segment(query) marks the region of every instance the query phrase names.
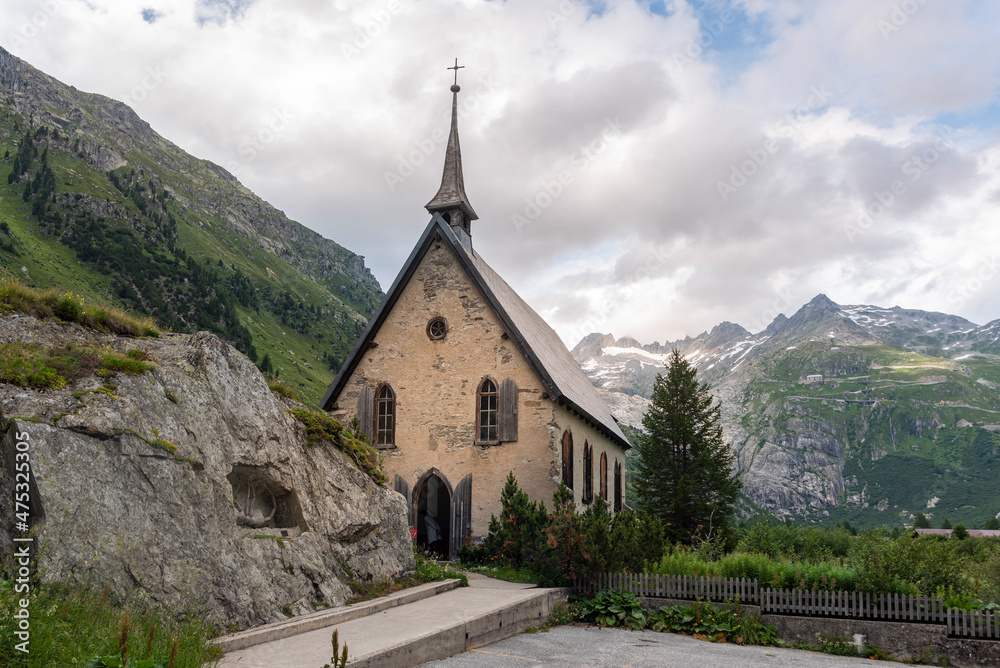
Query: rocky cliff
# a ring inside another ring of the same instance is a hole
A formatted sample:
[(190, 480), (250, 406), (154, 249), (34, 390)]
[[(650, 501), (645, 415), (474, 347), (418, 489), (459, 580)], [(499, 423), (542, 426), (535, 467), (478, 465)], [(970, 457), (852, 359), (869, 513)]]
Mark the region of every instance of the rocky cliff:
[[(251, 626), (344, 603), (349, 594), (345, 578), (380, 579), (411, 570), (414, 565), (403, 497), (376, 484), (329, 441), (309, 442), (302, 424), (290, 414), (288, 402), (270, 391), (263, 377), (248, 359), (212, 334), (167, 334), (158, 338), (128, 339), (96, 333), (76, 326), (14, 314), (0, 317), (0, 348), (7, 363), (19, 355), (60, 355), (86, 368), (64, 371), (74, 381), (62, 389), (36, 390), (0, 383), (0, 400), (6, 475), (0, 481), (5, 497), (10, 499), (14, 443), (28, 442), (33, 475), (31, 524), (41, 547), (38, 566), (45, 579), (79, 582), (124, 593), (138, 591), (174, 611), (195, 610), (221, 628)], [(93, 369), (93, 360), (116, 350), (153, 367), (135, 375)], [(9, 555), (16, 526), (10, 513), (2, 517), (1, 550)]]

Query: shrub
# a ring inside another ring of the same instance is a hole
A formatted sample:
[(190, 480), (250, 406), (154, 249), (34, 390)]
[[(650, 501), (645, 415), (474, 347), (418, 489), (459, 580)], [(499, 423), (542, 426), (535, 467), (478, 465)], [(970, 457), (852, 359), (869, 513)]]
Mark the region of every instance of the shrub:
[(949, 541), (941, 541), (904, 535), (894, 540), (885, 536), (884, 532), (870, 531), (859, 537), (849, 555), (849, 563), (857, 571), (857, 587), (860, 591), (899, 593), (933, 593), (939, 588), (953, 588), (958, 591), (965, 591), (967, 585), (963, 561), (955, 552)]
[(384, 486), (387, 478), (382, 470), (381, 457), (375, 448), (369, 444), (366, 438), (355, 430), (351, 431), (345, 430), (340, 422), (326, 414), (302, 408), (292, 408), (288, 411), (305, 426), (307, 439), (310, 444), (327, 441), (350, 458), (360, 469), (366, 473), (378, 484)]
[(595, 622), (600, 625), (609, 627), (624, 626), (636, 629), (641, 629), (645, 627), (646, 619), (643, 609), (634, 593), (621, 591), (601, 591), (592, 598), (580, 602), (577, 609), (577, 613), (580, 619)]
[(71, 322), (76, 322), (80, 317), (83, 311), (82, 300), (78, 301), (70, 292), (59, 297), (54, 306), (53, 310), (55, 315), (60, 319)]
[(698, 601), (688, 606), (665, 606), (649, 617), (649, 627), (654, 631), (690, 634), (696, 637), (716, 641), (726, 641), (749, 645), (773, 645), (777, 643), (775, 627), (763, 624), (759, 614), (743, 609), (738, 600), (730, 600), (720, 609), (710, 604)]
[(531, 502), (526, 493), (520, 489), (512, 470), (508, 476), (501, 494), (501, 514), (499, 518), (492, 517), (488, 534), (478, 555), (473, 552), (467, 554), (479, 563), (491, 560), (499, 559), (516, 568), (537, 564), (545, 548), (544, 532), (550, 524), (550, 519), (543, 504)]

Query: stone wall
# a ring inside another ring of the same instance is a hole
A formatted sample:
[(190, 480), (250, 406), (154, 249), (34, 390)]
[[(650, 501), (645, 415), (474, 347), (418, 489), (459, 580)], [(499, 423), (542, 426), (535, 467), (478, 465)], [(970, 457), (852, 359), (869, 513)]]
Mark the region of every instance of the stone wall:
[[(580, 434), (575, 469), (582, 475), (583, 438), (600, 448), (613, 448), (604, 436), (550, 400), (535, 373), (490, 306), (445, 244), (436, 241), (425, 255), (385, 321), (336, 401), (332, 414), (346, 422), (356, 415), (360, 389), (388, 383), (396, 393), (396, 419), (395, 446), (383, 449), (387, 472), (400, 475), (412, 491), (423, 474), (434, 468), (454, 486), (467, 474), (472, 474), (472, 535), (486, 535), (491, 516), (500, 514), (500, 493), (509, 470), (514, 472), (521, 488), (534, 500), (550, 501), (561, 478), (561, 439), (563, 430), (569, 428)], [(477, 389), (487, 376), (498, 384), (510, 376), (518, 385), (518, 441), (489, 445), (477, 445), (476, 421)], [(431, 340), (427, 334), (428, 322), (434, 317), (445, 317), (449, 330), (444, 340)], [(583, 485), (573, 485), (578, 499)], [(595, 491), (599, 458), (595, 459)]]
[[(778, 637), (787, 642), (805, 644), (816, 647), (820, 646), (820, 637), (834, 635), (854, 640), (856, 636), (862, 646), (873, 646), (890, 653), (897, 659), (920, 659), (927, 663), (964, 667), (983, 666), (1000, 666), (1000, 642), (995, 641), (949, 638), (945, 626), (941, 624), (929, 624), (810, 617), (766, 614), (762, 617), (765, 624), (776, 626)], [(946, 657), (948, 664), (940, 664)]]

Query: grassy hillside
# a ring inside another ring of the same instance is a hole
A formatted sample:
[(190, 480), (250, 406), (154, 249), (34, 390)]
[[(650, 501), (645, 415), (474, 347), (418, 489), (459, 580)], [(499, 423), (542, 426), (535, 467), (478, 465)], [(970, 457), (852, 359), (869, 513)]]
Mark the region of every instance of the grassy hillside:
[[(844, 447), (843, 489), (836, 507), (808, 511), (810, 519), (834, 523), (846, 520), (859, 527), (906, 525), (918, 511), (930, 515), (935, 526), (945, 519), (979, 527), (1000, 511), (1000, 486), (995, 483), (1000, 467), (1000, 362), (991, 354), (977, 354), (954, 360), (902, 351), (883, 345), (845, 347), (818, 341), (780, 355), (769, 356), (755, 362), (755, 379), (746, 397), (742, 426), (757, 439), (791, 444), (806, 431), (825, 431)], [(800, 379), (819, 372), (825, 375), (822, 383), (806, 383)], [(808, 456), (802, 460), (803, 472), (810, 472)]]
[(33, 287), (62, 289), (151, 316), (162, 326), (178, 331), (208, 330), (217, 333), (298, 390), (307, 401), (317, 402), (381, 297), (381, 291), (358, 257), (292, 222), (255, 197), (217, 166), (193, 158), (156, 135), (129, 112), (116, 125), (128, 141), (113, 141), (114, 126), (103, 118), (124, 105), (70, 90), (49, 79), (51, 104), (0, 91), (0, 232), (0, 272)]

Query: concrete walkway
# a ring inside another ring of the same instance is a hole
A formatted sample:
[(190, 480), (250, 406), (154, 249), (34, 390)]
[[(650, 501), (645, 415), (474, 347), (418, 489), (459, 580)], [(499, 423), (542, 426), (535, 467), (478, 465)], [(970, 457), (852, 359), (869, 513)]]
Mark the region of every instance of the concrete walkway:
[(469, 648), (499, 641), (521, 632), (529, 626), (539, 626), (547, 620), (552, 607), (557, 601), (566, 599), (564, 590), (537, 588), (533, 586), (503, 582), (475, 574), (468, 574), (470, 587), (455, 589), (386, 609), (374, 610), (367, 616), (340, 622), (325, 627), (227, 652), (219, 664), (219, 668), (320, 668), (331, 659), (331, 633), (336, 628), (341, 643), (349, 646), (349, 665), (353, 668), (381, 667), (386, 668), (411, 668), (425, 662), (446, 658), (465, 651)]
[(447, 659), (426, 664), (424, 668), (534, 668), (540, 666), (574, 668), (671, 667), (704, 668), (873, 668), (898, 666), (901, 664), (875, 661), (864, 658), (837, 656), (809, 651), (782, 648), (713, 643), (675, 634), (592, 627), (558, 626), (547, 632), (520, 635), (486, 646), (475, 647), (468, 652)]

